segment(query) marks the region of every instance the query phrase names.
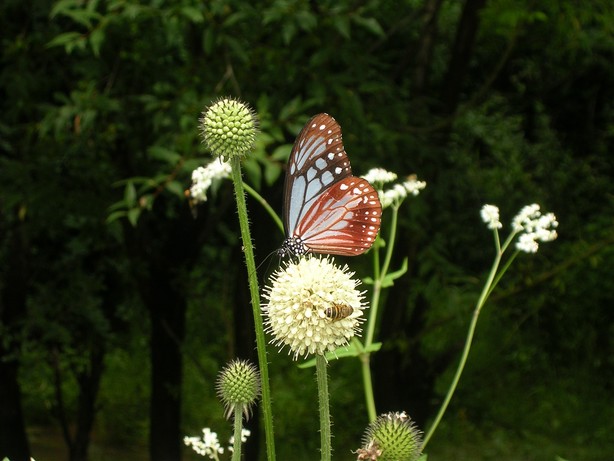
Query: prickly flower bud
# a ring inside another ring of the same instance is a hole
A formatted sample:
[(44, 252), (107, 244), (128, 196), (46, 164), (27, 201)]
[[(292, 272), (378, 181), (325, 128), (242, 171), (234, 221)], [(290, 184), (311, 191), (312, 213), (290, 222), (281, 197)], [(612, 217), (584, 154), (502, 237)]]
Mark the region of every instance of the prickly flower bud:
[(240, 406), (245, 417), (247, 420), (251, 415), (251, 408), (260, 394), (260, 376), (256, 367), (248, 361), (236, 359), (229, 363), (219, 374), (216, 385), (218, 396), (224, 405), (225, 409), (226, 417), (230, 418), (237, 406)]
[(363, 438), (363, 446), (356, 453), (358, 456), (357, 460), (398, 461), (415, 461), (420, 457), (422, 444), (421, 433), (415, 426), (405, 412), (391, 412), (379, 416), (376, 420), (369, 425)]
[(200, 129), (201, 135), (206, 145), (215, 156), (221, 157), (226, 161), (233, 156), (245, 156), (254, 144), (257, 132), (257, 121), (255, 113), (246, 103), (230, 98), (223, 98), (214, 103), (204, 111), (200, 120)]

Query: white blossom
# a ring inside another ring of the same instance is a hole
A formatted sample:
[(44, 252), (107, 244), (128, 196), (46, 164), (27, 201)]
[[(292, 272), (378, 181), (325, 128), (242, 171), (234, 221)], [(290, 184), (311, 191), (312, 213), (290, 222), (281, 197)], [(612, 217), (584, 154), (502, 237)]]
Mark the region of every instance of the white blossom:
[(404, 200), (409, 195), (417, 196), (421, 190), (426, 187), (426, 181), (419, 181), (415, 175), (410, 175), (404, 182), (395, 184), (390, 189), (378, 191), (382, 208), (386, 208), (394, 204), (398, 204)]
[(342, 268), (335, 265), (333, 258), (309, 256), (296, 261), (291, 261), (272, 275), (270, 284), (264, 288), (264, 297), (268, 302), (263, 306), (266, 328), (273, 336), (272, 343), (283, 347), (288, 346), (295, 359), (308, 354), (324, 354), (345, 345), (356, 333), (362, 318), (364, 306), (362, 293), (356, 289), (360, 281), (354, 278), (347, 265)]
[(365, 179), (370, 183), (380, 187), (384, 184), (397, 180), (397, 174), (393, 172), (388, 171), (382, 168), (374, 168), (369, 170), (366, 174), (361, 177)]
[(214, 180), (220, 180), (230, 177), (231, 173), (230, 163), (219, 160), (214, 160), (204, 167), (199, 167), (192, 172), (192, 185), (190, 189), (190, 195), (194, 203), (206, 202), (207, 198), (207, 192), (211, 186)]
[(224, 448), (220, 445), (217, 434), (208, 428), (203, 428), (203, 433), (202, 437), (184, 437), (184, 444), (192, 448), (198, 455), (207, 456), (211, 459), (215, 460), (219, 460), (218, 454), (222, 454), (224, 452)]
[(541, 214), (539, 205), (533, 204), (523, 207), (517, 215), (513, 218), (512, 224), (514, 231), (520, 233), (516, 246), (517, 249), (528, 253), (535, 253), (539, 246), (538, 241), (547, 242), (556, 239), (558, 235), (555, 229), (559, 226), (554, 213)]
[(498, 229), (502, 227), (502, 223), (500, 222), (499, 213), (499, 208), (493, 205), (485, 204), (481, 210), (481, 216), (483, 221), (487, 224), (489, 229)]

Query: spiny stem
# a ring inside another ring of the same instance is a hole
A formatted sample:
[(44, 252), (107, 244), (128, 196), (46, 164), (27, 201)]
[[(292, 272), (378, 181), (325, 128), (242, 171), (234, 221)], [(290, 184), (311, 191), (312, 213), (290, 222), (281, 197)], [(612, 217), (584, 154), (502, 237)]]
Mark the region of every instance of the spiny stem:
[(235, 404), (233, 412), (234, 414), (234, 435), (233, 450), (232, 461), (241, 461), (242, 433), (242, 404)]
[(246, 263), (254, 322), (261, 382), (262, 408), (268, 461), (275, 461), (275, 450), (272, 411), (269, 381), (265, 334), (260, 306), (260, 297), (252, 242), (250, 234), (248, 217), (242, 178), (240, 160), (239, 156), (233, 156), (231, 160), (231, 168), (241, 232), (244, 253)]
[(318, 391), (320, 423), (321, 449), (321, 461), (330, 461), (332, 449), (331, 446), (331, 425), (329, 405), (328, 380), (327, 371), (327, 361), (323, 354), (316, 354), (316, 375)]

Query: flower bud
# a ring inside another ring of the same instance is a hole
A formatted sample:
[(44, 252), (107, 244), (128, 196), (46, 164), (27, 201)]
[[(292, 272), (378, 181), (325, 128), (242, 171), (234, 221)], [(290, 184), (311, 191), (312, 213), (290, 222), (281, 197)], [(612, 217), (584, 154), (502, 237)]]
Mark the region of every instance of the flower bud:
[(248, 105), (238, 100), (228, 98), (224, 98), (217, 101), (204, 111), (200, 120), (200, 127), (201, 135), (206, 145), (215, 156), (221, 157), (226, 161), (233, 156), (245, 156), (254, 144), (257, 132), (257, 121), (255, 113)]
[(405, 412), (391, 412), (379, 416), (375, 421), (371, 423), (367, 429), (363, 438), (363, 446), (356, 452), (359, 460), (398, 461), (416, 461), (420, 456), (422, 447), (421, 432), (416, 428), (414, 424)]
[(236, 406), (240, 406), (245, 417), (247, 420), (251, 415), (251, 407), (260, 395), (260, 377), (259, 372), (255, 366), (246, 360), (232, 360), (222, 371), (219, 375), (216, 385), (218, 396), (224, 405), (226, 417), (230, 418)]

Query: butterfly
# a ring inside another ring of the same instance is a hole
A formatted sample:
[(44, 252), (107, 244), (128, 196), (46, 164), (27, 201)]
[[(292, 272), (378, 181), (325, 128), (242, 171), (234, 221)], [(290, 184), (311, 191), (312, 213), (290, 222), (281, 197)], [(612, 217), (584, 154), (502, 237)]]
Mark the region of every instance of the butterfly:
[(360, 255), (371, 247), (380, 228), (381, 206), (377, 192), (367, 180), (352, 175), (350, 163), (342, 142), (341, 128), (334, 118), (324, 112), (313, 117), (304, 127), (296, 139), (288, 163), (284, 188), (283, 216), (286, 238), (278, 252), (280, 256), (298, 256), (309, 252), (349, 256)]

